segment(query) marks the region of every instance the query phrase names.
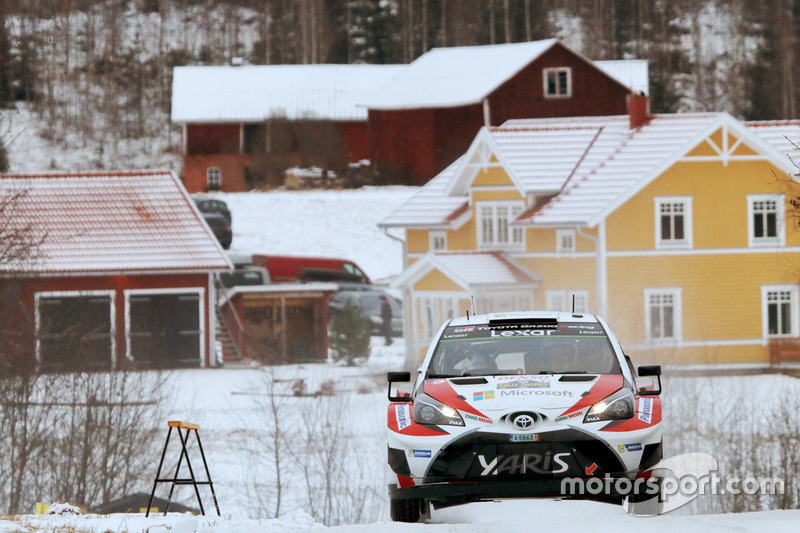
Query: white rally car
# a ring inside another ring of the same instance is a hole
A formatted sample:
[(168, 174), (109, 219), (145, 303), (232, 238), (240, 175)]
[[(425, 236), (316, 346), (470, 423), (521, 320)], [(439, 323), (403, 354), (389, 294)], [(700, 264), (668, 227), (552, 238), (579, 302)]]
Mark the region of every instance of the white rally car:
[(641, 367), (636, 371), (606, 323), (597, 316), (572, 313), (518, 312), (456, 318), (444, 323), (433, 340), (412, 386), (401, 384), (411, 382), (410, 372), (389, 372), (388, 457), (391, 479), (389, 485), (392, 520), (414, 522), (427, 515), (431, 505), (436, 508), (484, 500), (527, 497), (579, 498), (621, 503), (653, 498), (652, 485), (635, 481), (649, 479), (650, 470), (662, 457), (660, 366)]

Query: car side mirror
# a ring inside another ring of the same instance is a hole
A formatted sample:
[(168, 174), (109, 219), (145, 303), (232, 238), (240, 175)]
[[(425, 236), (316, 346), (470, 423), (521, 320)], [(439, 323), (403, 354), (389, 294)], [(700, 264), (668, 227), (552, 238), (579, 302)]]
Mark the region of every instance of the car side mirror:
[(387, 372), (388, 390), (388, 398), (390, 402), (397, 402), (408, 401), (410, 397), (410, 393), (399, 391), (397, 387), (393, 387), (393, 384), (400, 383), (407, 383), (411, 381), (411, 372)]
[[(638, 377), (636, 380), (636, 385), (639, 395), (654, 396), (660, 395), (662, 391), (661, 380), (661, 365), (649, 365), (647, 366), (639, 366), (637, 371)], [(648, 378), (646, 379), (639, 379), (641, 378)]]

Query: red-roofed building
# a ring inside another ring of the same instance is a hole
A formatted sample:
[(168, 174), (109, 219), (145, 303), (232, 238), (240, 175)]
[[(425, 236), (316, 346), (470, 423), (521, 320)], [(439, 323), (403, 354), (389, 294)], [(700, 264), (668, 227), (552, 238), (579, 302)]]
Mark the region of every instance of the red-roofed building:
[(370, 160), (382, 183), (423, 185), (465, 152), (481, 126), (499, 125), (513, 118), (606, 115), (625, 114), (628, 94), (649, 92), (646, 60), (592, 61), (553, 38), (533, 42), (434, 48), (407, 65), (278, 65), (230, 67), (210, 66), (183, 66), (174, 69), (172, 93), (172, 121), (183, 128), (183, 167), (181, 176), (189, 192), (216, 190), (231, 192), (247, 190), (265, 184), (268, 174), (281, 165), (322, 166), (336, 170), (332, 163)]
[(214, 273), (231, 269), (232, 265), (176, 175), (169, 171), (50, 173), (0, 176), (0, 201), (10, 201), (0, 212), (0, 226), (4, 235), (26, 235), (27, 242), (39, 242), (27, 260), (0, 256), (0, 298), (6, 318), (14, 309), (14, 320), (0, 322), (0, 357), (47, 370), (193, 366), (215, 366), (212, 348), (215, 344)]

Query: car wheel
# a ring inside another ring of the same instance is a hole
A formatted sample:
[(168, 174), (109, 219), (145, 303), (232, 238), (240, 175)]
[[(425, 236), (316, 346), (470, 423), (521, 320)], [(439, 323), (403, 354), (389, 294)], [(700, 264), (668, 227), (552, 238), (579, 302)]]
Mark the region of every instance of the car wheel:
[(656, 478), (655, 481), (658, 488), (657, 493), (639, 494), (632, 494), (623, 499), (622, 504), (628, 514), (635, 516), (656, 516), (663, 513), (664, 507), (663, 478)]
[(422, 500), (418, 499), (390, 499), (390, 515), (392, 520), (398, 522), (404, 522), (411, 523), (418, 522), (421, 516), (421, 510)]

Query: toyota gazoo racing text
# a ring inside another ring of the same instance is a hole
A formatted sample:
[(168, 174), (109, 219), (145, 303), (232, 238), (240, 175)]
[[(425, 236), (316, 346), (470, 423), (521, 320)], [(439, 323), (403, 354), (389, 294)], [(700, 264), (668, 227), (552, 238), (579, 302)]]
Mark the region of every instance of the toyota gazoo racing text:
[[(662, 457), (660, 366), (642, 366), (636, 371), (606, 323), (597, 316), (570, 313), (519, 312), (461, 317), (445, 322), (431, 344), (412, 386), (410, 372), (389, 372), (388, 444), (389, 484), (392, 520), (418, 522), (430, 509), (484, 500), (527, 497), (577, 498), (620, 503), (659, 500), (656, 483), (633, 483), (637, 481), (652, 481), (650, 470)], [(584, 482), (594, 479), (610, 490), (564, 494), (563, 482)], [(636, 487), (637, 491), (623, 494), (607, 481), (624, 481), (623, 488)]]

